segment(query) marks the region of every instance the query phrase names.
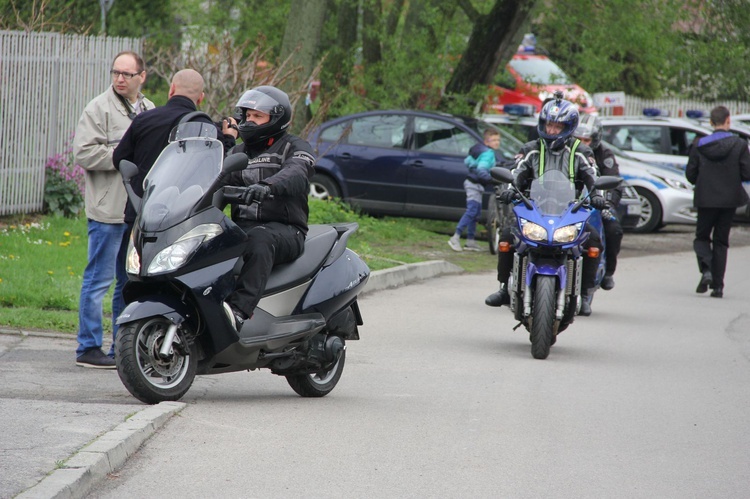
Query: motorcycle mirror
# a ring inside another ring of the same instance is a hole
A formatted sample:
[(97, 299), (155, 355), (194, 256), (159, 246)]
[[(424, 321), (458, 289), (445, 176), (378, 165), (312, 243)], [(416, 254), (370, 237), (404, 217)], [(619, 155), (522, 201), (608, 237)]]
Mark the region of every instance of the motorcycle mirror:
[(597, 189), (601, 189), (605, 190), (609, 189), (613, 189), (619, 186), (622, 180), (620, 177), (612, 176), (600, 176), (595, 182), (594, 187)]
[(125, 182), (132, 180), (138, 173), (138, 168), (135, 164), (128, 160), (122, 159), (119, 164), (119, 170)]
[(512, 174), (510, 170), (500, 167), (494, 167), (490, 169), (490, 174), (492, 178), (499, 181), (503, 183), (512, 183), (514, 179)]
[(230, 173), (244, 169), (247, 166), (249, 158), (245, 153), (235, 153), (227, 157), (224, 161), (222, 169), (222, 173)]

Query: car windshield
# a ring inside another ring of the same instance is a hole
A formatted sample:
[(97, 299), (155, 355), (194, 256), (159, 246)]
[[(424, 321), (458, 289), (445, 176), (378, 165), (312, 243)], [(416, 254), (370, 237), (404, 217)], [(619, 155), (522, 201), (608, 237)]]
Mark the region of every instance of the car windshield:
[(529, 198), (533, 200), (539, 210), (543, 215), (556, 216), (561, 215), (575, 198), (575, 187), (566, 174), (558, 170), (548, 170), (540, 177), (532, 181)]
[(218, 140), (209, 138), (189, 138), (170, 143), (162, 152), (144, 180), (144, 195), (140, 215), (140, 228), (148, 232), (165, 230), (185, 220), (190, 214), (193, 208), (203, 196), (206, 189), (210, 187), (221, 171), (223, 156), (223, 145)]
[(557, 85), (572, 84), (570, 78), (551, 60), (544, 58), (533, 57), (531, 58), (517, 59), (515, 58), (510, 61), (510, 65), (526, 82), (542, 85)]

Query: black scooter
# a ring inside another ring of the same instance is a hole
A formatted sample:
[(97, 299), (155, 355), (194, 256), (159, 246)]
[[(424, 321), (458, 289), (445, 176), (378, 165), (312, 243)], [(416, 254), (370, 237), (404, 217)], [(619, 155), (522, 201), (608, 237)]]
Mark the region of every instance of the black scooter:
[(115, 344), (117, 371), (127, 390), (138, 399), (149, 404), (180, 399), (188, 390), (197, 374), (212, 374), (266, 368), (286, 379), (294, 391), (304, 397), (323, 397), (333, 390), (340, 378), (345, 364), (346, 341), (359, 339), (358, 326), (363, 324), (357, 300), (371, 272), (358, 255), (346, 247), (347, 239), (359, 227), (354, 223), (310, 226), (303, 255), (293, 262), (275, 267), (254, 315), (236, 332), (225, 300), (233, 290), (243, 262), (246, 234), (221, 211), (224, 204), (240, 202), (242, 187), (217, 187), (223, 175), (246, 168), (248, 158), (242, 153), (223, 158), (223, 146), (216, 138), (215, 126), (201, 123), (186, 123), (174, 129), (169, 146), (163, 151), (145, 179), (143, 197), (136, 196), (129, 182), (139, 171), (133, 163), (122, 160), (120, 168), (130, 200), (139, 210), (127, 256), (128, 281), (123, 291), (127, 306), (118, 319), (119, 330)]

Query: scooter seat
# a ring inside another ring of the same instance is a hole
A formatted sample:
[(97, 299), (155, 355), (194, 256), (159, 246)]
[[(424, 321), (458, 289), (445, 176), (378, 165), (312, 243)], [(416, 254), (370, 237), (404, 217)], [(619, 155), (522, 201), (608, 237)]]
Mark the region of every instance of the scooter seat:
[(305, 241), (304, 251), (302, 255), (292, 262), (275, 266), (272, 271), (265, 289), (264, 294), (268, 294), (288, 288), (310, 279), (322, 266), (338, 238), (338, 234), (335, 228), (329, 225), (310, 225)]

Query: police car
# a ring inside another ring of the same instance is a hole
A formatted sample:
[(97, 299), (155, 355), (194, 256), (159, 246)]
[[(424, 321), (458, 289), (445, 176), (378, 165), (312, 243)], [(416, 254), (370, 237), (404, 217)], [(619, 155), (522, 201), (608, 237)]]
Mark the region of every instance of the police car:
[(671, 168), (680, 171), (684, 171), (688, 158), (689, 148), (695, 139), (711, 134), (711, 130), (691, 120), (666, 116), (663, 111), (654, 108), (644, 109), (644, 116), (600, 116), (603, 128), (603, 140), (632, 156), (647, 162)]

